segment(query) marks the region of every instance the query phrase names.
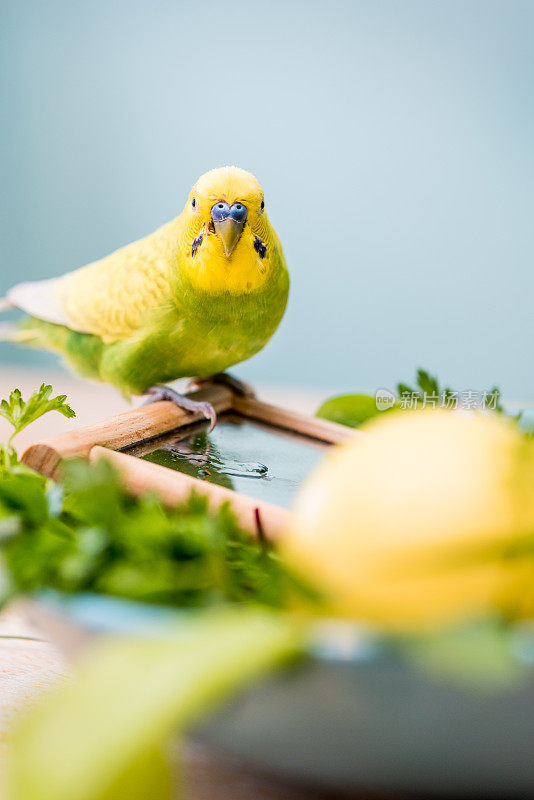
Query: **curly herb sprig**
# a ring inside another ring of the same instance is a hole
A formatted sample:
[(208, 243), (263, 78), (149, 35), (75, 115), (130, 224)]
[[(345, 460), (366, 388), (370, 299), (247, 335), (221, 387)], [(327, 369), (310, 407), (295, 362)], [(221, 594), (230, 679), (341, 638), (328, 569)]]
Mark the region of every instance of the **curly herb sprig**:
[(51, 396), (53, 390), (51, 385), (43, 383), (39, 388), (33, 392), (27, 401), (23, 399), (21, 391), (17, 388), (12, 391), (7, 399), (3, 399), (0, 403), (0, 414), (12, 425), (13, 430), (5, 446), (0, 446), (0, 466), (8, 467), (14, 465), (17, 461), (17, 455), (12, 446), (13, 438), (30, 424), (45, 414), (53, 411), (57, 411), (69, 419), (75, 417), (75, 412), (66, 402), (66, 395)]

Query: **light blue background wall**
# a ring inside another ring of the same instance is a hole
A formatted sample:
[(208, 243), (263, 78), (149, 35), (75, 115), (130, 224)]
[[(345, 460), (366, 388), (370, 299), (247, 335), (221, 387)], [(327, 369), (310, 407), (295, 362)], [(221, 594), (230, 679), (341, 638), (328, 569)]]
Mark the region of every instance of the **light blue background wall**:
[[(372, 389), (411, 376), (417, 364), (426, 365), (460, 388), (483, 388), (497, 380), (509, 396), (534, 397), (533, 346), (534, 232), (533, 228), (534, 54), (532, 43), (534, 3), (517, 0), (318, 2), (147, 2), (6, 0), (1, 3), (1, 152), (2, 234), (0, 291), (17, 280), (55, 275), (96, 258), (148, 232), (180, 211), (190, 186), (202, 171), (232, 162), (253, 171), (264, 185), (270, 215), (283, 241), (293, 277), (291, 301), (279, 332), (265, 351), (237, 371), (249, 379), (323, 385), (333, 389)], [(10, 362), (43, 358), (1, 346), (0, 359)]]

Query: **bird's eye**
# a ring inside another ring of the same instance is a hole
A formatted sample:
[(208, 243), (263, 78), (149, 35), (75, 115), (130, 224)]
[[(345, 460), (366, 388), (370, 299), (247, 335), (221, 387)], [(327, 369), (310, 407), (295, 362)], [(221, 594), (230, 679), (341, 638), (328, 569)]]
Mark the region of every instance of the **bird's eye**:
[(262, 199), (260, 207), (260, 210), (262, 213), (265, 207), (264, 199), (263, 201)]
[(197, 208), (196, 207), (196, 198), (193, 198), (191, 204), (193, 209)]

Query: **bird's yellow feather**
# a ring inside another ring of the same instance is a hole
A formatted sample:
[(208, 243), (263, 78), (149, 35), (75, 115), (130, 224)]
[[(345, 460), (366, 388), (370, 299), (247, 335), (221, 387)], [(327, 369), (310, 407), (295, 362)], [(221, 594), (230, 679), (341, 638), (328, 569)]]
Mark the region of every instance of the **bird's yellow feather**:
[(172, 303), (169, 288), (171, 256), (177, 240), (177, 219), (157, 229), (153, 234), (123, 247), (106, 257), (83, 267), (60, 278), (55, 288), (56, 295), (68, 320), (78, 328), (101, 337), (105, 343), (125, 339), (144, 325), (147, 313)]
[[(181, 265), (194, 286), (201, 290), (216, 293), (226, 291), (235, 295), (247, 293), (261, 288), (267, 280), (274, 263), (270, 258), (262, 259), (254, 248), (254, 242), (256, 238), (266, 245), (269, 253), (274, 249), (281, 254), (281, 245), (262, 207), (263, 191), (255, 177), (249, 173), (236, 167), (223, 167), (206, 172), (192, 188), (188, 200), (180, 218), (179, 245)], [(221, 240), (214, 232), (210, 214), (211, 207), (220, 200), (230, 204), (241, 202), (248, 208), (247, 227), (232, 254), (231, 261), (226, 257)], [(193, 257), (190, 250), (190, 239), (202, 235), (202, 246)], [(195, 198), (195, 208), (191, 206)]]

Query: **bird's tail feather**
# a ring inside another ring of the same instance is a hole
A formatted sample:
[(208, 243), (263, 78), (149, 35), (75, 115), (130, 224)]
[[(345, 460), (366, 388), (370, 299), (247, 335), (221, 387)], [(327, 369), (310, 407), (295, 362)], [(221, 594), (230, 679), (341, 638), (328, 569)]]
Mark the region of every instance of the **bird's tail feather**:
[[(4, 322), (0, 324), (0, 342), (27, 343), (31, 343), (35, 338), (35, 330), (28, 326), (22, 327), (20, 323)], [(12, 310), (17, 308), (8, 297), (0, 298), (0, 313), (7, 311)]]
[(11, 322), (2, 322), (0, 325), (0, 342), (21, 342), (20, 334), (25, 332), (23, 331), (17, 330), (17, 326), (12, 324)]
[(0, 323), (0, 342), (27, 343), (31, 342), (35, 337), (34, 331), (21, 329), (17, 324), (5, 322), (7, 323)]
[[(12, 341), (16, 341), (17, 330), (15, 325), (11, 323), (0, 323), (0, 342)], [(0, 313), (13, 309), (14, 307), (10, 300), (6, 297), (0, 298)]]
[(14, 341), (14, 337), (16, 336), (16, 328), (14, 324), (8, 323), (2, 323), (0, 326), (0, 341)]

